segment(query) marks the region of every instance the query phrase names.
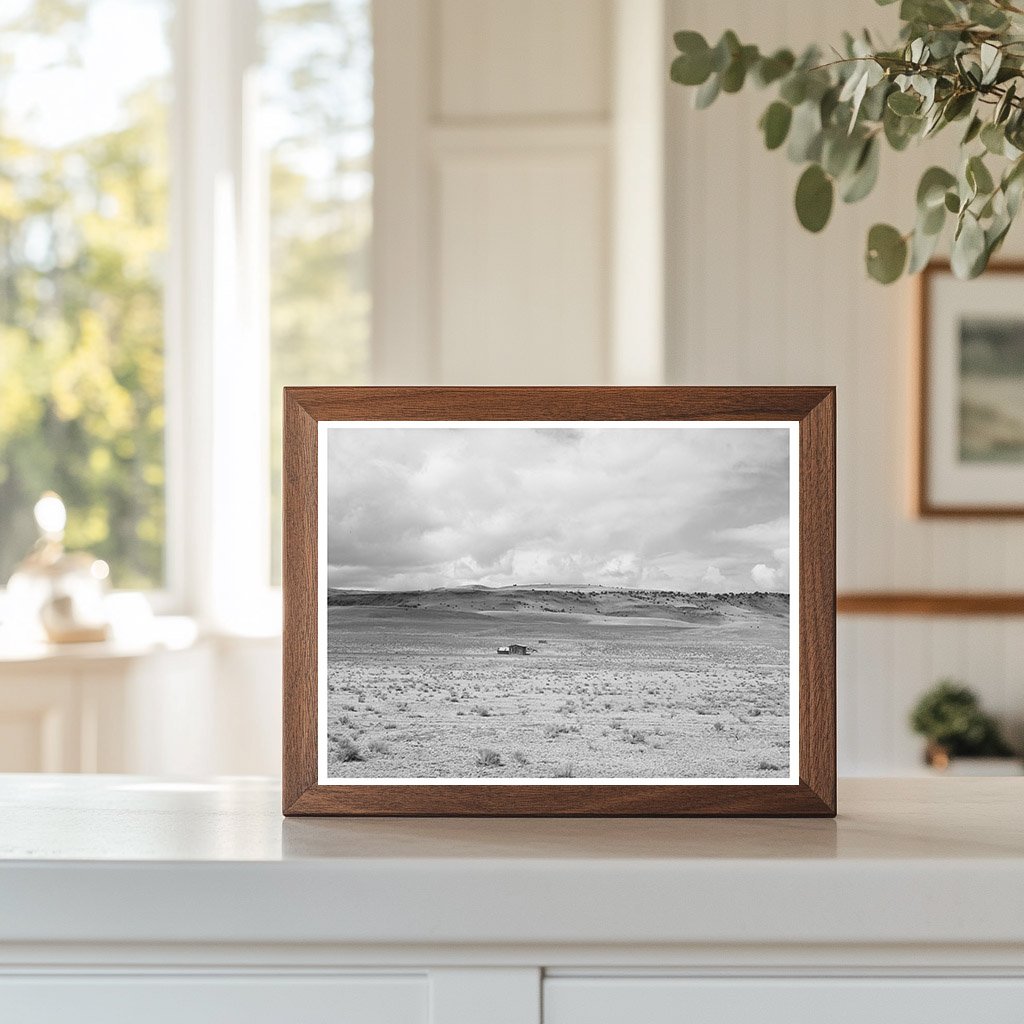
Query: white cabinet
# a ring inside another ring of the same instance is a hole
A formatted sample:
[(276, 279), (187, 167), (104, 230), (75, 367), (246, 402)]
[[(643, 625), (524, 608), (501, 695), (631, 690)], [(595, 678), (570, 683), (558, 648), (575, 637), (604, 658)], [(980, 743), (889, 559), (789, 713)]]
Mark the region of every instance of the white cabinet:
[(745, 1020), (762, 1024), (793, 1024), (804, 1020), (816, 1024), (962, 1024), (966, 1021), (983, 1021), (987, 1024), (1019, 1024), (1024, 1018), (1024, 979), (988, 978), (905, 979), (893, 978), (657, 978), (653, 977), (577, 978), (547, 978), (544, 987), (544, 1024), (736, 1024)]
[(0, 978), (0, 1019), (21, 1024), (52, 1024), (61, 1020), (81, 1024), (117, 1024), (140, 1021), (150, 1024), (396, 1024), (428, 1024), (428, 984), (425, 974), (405, 976), (226, 976), (105, 976), (100, 973), (91, 977)]
[(0, 772), (180, 772), (189, 765), (179, 751), (194, 744), (187, 721), (175, 721), (175, 717), (197, 717), (203, 690), (208, 690), (211, 676), (209, 644), (195, 643), (191, 637), (178, 647), (156, 642), (134, 650), (111, 644), (77, 645), (28, 653), (0, 651)]
[(278, 1024), (951, 1024), (1024, 1024), (1024, 806), (1019, 779), (840, 780), (838, 820), (281, 819), (279, 785), (256, 778), (172, 779), (91, 775), (0, 776), (0, 1024)]
[(280, 637), (197, 636), (194, 622), (180, 617), (157, 618), (138, 641), (56, 646), (37, 644), (12, 649), (9, 637), (0, 646), (0, 772), (101, 772), (167, 776), (264, 775), (278, 773), (280, 764)]

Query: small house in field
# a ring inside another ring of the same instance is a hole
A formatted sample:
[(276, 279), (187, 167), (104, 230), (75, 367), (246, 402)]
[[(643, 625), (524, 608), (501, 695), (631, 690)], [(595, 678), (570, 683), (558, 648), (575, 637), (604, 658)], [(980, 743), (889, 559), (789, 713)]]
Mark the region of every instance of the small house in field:
[(534, 649), (521, 644), (517, 644), (513, 643), (506, 646), (499, 647), (496, 652), (500, 654), (519, 655), (528, 655), (532, 653)]

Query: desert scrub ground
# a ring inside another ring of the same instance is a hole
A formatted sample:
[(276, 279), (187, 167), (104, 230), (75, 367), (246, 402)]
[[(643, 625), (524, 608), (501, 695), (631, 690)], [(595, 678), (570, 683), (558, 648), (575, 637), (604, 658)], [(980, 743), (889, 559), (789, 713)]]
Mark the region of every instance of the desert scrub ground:
[[(391, 593), (331, 591), (327, 615), (329, 777), (620, 778), (785, 777), (789, 770), (788, 598), (784, 595), (695, 595), (648, 591), (464, 588), (454, 591)], [(510, 643), (524, 643), (537, 651), (529, 656), (500, 655), (496, 648)]]

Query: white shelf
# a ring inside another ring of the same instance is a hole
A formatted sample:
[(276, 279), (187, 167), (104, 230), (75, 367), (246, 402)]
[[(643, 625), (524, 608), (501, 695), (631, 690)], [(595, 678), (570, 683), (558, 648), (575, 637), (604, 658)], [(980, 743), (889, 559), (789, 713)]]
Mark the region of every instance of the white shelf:
[(104, 942), (328, 943), (352, 949), (418, 947), (448, 957), (453, 949), (560, 947), (578, 952), (596, 946), (674, 948), (732, 946), (883, 945), (1024, 946), (1024, 789), (1017, 779), (848, 780), (841, 785), (839, 820), (606, 820), (281, 819), (277, 785), (250, 779), (182, 783), (126, 777), (7, 776), (0, 784), (0, 883), (6, 911), (0, 918), (0, 943)]
[(196, 621), (184, 616), (161, 616), (146, 620), (140, 628), (122, 631), (105, 642), (57, 644), (36, 640), (25, 640), (16, 635), (0, 631), (0, 666), (18, 667), (54, 663), (64, 665), (77, 663), (90, 664), (106, 660), (137, 659), (157, 652), (185, 650), (195, 645), (199, 635)]
[(283, 820), (275, 783), (242, 779), (177, 782), (140, 776), (0, 776), (0, 1003), (25, 1024), (58, 1020), (213, 1024), (236, 1019), (265, 1024), (296, 1018), (315, 1024), (586, 1024), (764, 1021), (773, 1024), (812, 1018), (824, 1024), (859, 1024), (862, 1020), (954, 1022), (972, 1014), (995, 1024), (1018, 1024), (1024, 994), (1024, 782), (1011, 779), (850, 780), (841, 784), (839, 820)]

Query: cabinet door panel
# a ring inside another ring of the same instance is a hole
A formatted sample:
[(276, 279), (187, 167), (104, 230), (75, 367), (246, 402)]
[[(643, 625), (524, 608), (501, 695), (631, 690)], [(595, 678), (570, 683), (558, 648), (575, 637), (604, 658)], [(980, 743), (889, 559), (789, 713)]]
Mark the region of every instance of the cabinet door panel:
[(71, 977), (42, 976), (0, 979), (0, 1020), (29, 1024), (52, 1024), (58, 1020), (82, 1024), (117, 1024), (142, 1020), (149, 1024), (301, 1024), (428, 1024), (426, 977), (364, 977), (148, 976), (125, 976)]
[(544, 989), (544, 1024), (705, 1024), (735, 1024), (739, 1021), (756, 1021), (760, 1024), (789, 1024), (804, 1020), (822, 1024), (956, 1024), (975, 1019), (990, 1024), (1020, 1024), (1024, 1017), (1024, 979), (852, 979), (846, 978), (742, 979), (621, 978), (549, 978)]

